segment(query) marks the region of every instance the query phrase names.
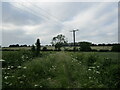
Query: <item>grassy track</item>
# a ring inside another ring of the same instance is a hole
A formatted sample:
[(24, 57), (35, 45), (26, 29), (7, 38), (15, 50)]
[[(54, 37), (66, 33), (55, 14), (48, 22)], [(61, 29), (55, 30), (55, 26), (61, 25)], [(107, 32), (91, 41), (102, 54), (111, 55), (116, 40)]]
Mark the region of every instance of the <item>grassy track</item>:
[[(8, 51), (8, 55), (4, 53), (4, 58), (7, 62), (7, 57), (9, 62), (13, 62), (14, 63), (14, 65), (8, 64), (8, 66), (4, 68), (3, 69), (3, 88), (112, 88), (119, 87), (120, 82), (117, 80), (119, 79), (118, 74), (120, 74), (119, 70), (118, 66), (119, 68), (118, 62), (119, 64), (118, 57), (119, 53), (107, 52), (61, 52), (44, 52), (42, 57), (40, 57), (32, 59), (29, 57), (30, 53), (26, 54), (31, 60), (26, 60), (26, 58), (25, 57), (26, 62), (19, 62), (24, 59), (23, 58), (17, 61), (17, 62), (22, 63), (14, 69), (10, 66), (19, 65), (15, 63), (14, 62), (17, 58), (18, 57), (19, 58), (23, 55), (19, 53), (21, 52), (17, 52), (16, 57), (15, 57), (13, 52), (12, 56)], [(12, 59), (13, 57), (13, 61), (9, 57), (10, 55)]]

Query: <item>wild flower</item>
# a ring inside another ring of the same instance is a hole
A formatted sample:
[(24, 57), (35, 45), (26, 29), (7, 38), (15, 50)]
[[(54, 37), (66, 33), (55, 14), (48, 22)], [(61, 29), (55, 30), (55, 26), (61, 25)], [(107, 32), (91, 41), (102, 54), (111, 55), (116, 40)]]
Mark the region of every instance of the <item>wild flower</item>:
[(89, 77), (90, 80), (92, 77)]
[(19, 79), (21, 79), (21, 77), (16, 77)]
[(100, 74), (100, 72), (98, 71), (95, 72), (98, 74)]
[(5, 70), (7, 68), (2, 68), (2, 70)]
[(34, 86), (37, 87), (39, 85), (35, 84)]
[(12, 69), (14, 66), (11, 66)]
[(23, 67), (23, 69), (26, 69), (28, 67)]
[(8, 75), (9, 75), (9, 73), (5, 73)]
[(4, 62), (6, 60), (1, 59), (0, 62)]
[(7, 69), (10, 70), (9, 66)]
[(4, 79), (8, 79), (8, 76), (5, 76)]
[(88, 70), (91, 71), (90, 67)]
[(20, 83), (23, 83), (23, 81), (20, 81)]
[(23, 54), (21, 58), (24, 59), (24, 55)]
[(42, 88), (42, 86), (39, 87)]
[(8, 85), (11, 86), (13, 84), (11, 83)]
[(21, 68), (21, 66), (16, 67), (19, 68)]
[(9, 84), (9, 82), (5, 82), (5, 84)]
[(97, 66), (98, 69), (100, 66)]
[(88, 67), (94, 69), (96, 68), (94, 67)]
[(27, 76), (23, 75), (21, 76), (25, 77)]
[(47, 80), (51, 80), (51, 78), (47, 78)]
[(12, 76), (10, 77), (14, 77), (16, 76)]

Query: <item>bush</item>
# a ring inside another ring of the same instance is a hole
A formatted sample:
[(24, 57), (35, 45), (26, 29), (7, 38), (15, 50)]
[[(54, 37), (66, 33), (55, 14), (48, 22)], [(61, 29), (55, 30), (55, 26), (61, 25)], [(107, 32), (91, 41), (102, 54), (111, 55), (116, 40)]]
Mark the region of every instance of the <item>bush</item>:
[(89, 46), (92, 45), (88, 42), (80, 42), (80, 51), (91, 51), (91, 47)]
[(42, 51), (43, 49), (43, 51), (47, 51), (47, 47), (43, 47)]
[(110, 51), (116, 52), (120, 52), (120, 45), (113, 45), (112, 50)]

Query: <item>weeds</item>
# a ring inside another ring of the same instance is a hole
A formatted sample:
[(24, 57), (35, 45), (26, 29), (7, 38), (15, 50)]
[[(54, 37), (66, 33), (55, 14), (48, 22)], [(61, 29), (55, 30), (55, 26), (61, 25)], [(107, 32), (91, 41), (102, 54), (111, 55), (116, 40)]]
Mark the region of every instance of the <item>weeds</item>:
[[(3, 88), (110, 88), (118, 88), (120, 83), (118, 79), (120, 79), (119, 76), (120, 72), (119, 71), (119, 65), (118, 65), (114, 63), (116, 59), (115, 60), (112, 58), (107, 57), (102, 57), (97, 53), (92, 53), (94, 52), (88, 53), (90, 52), (85, 53), (59, 52), (54, 53), (52, 52), (47, 52), (42, 53), (42, 57), (32, 58), (29, 52), (24, 52), (26, 53), (20, 52), (15, 52), (11, 53), (7, 52), (9, 53), (2, 53), (4, 54), (4, 59), (9, 62), (9, 64), (7, 63), (8, 66), (3, 68), (2, 67), (3, 73)], [(15, 65), (17, 67), (14, 69)], [(7, 57), (9, 57), (10, 55), (10, 58)], [(15, 60), (18, 59), (20, 60)], [(25, 62), (22, 61), (24, 60)]]

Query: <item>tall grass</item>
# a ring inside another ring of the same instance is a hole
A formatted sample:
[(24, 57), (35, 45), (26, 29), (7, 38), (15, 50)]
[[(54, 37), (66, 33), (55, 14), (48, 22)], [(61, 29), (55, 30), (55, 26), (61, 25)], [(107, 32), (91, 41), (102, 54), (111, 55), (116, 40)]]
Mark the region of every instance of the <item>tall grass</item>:
[(3, 80), (3, 88), (107, 88), (111, 87), (112, 88), (119, 87), (120, 82), (116, 79), (119, 79), (118, 74), (120, 74), (120, 72), (116, 70), (118, 70), (118, 64), (116, 63), (113, 64), (112, 62), (114, 62), (118, 60), (115, 58), (107, 58), (112, 56), (105, 57), (104, 55), (102, 58), (101, 54), (92, 52), (83, 53), (79, 53), (75, 52), (76, 53), (68, 52), (59, 52), (53, 53), (49, 52), (51, 53), (46, 53), (42, 54), (45, 56), (41, 57), (38, 57), (31, 60), (32, 61), (22, 63), (21, 67), (19, 67), (13, 71), (14, 70), (11, 70), (5, 74), (4, 73)]

